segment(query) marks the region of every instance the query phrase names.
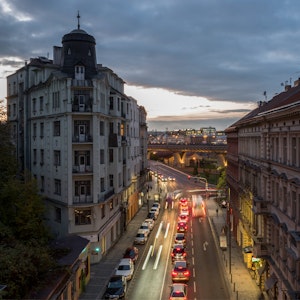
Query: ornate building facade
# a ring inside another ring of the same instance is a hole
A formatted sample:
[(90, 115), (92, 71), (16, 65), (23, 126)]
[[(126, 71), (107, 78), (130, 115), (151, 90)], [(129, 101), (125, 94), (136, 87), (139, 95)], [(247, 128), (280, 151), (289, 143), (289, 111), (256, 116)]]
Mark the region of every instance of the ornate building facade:
[(300, 299), (300, 100), (300, 87), (298, 79), (293, 86), (286, 86), (285, 91), (277, 95), (268, 102), (261, 102), (256, 109), (226, 129), (228, 147), (227, 152), (228, 167), (227, 172), (227, 181), (230, 192), (230, 206), (228, 212), (228, 220), (230, 221), (232, 233), (243, 251), (244, 260), (262, 290), (266, 291), (272, 299)]
[(21, 68), (7, 78), (7, 111), (12, 130), (12, 136), (16, 146), (16, 152), (21, 168), (29, 171), (37, 180), (40, 194), (44, 196), (47, 210), (46, 219), (56, 237), (78, 235), (91, 241), (91, 262), (98, 262), (125, 229), (127, 224), (136, 213), (141, 205), (141, 196), (147, 173), (147, 137), (146, 110), (138, 104), (136, 100), (124, 94), (124, 81), (110, 69), (97, 63), (94, 37), (81, 29), (78, 21), (78, 28), (63, 36), (61, 47), (53, 46), (53, 60), (43, 57), (33, 58)]

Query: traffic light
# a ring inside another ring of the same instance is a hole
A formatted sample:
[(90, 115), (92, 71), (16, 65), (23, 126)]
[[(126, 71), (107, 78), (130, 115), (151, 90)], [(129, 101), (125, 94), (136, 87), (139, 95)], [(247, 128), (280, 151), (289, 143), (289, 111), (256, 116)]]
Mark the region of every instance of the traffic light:
[(188, 177), (189, 181), (191, 177), (189, 174)]

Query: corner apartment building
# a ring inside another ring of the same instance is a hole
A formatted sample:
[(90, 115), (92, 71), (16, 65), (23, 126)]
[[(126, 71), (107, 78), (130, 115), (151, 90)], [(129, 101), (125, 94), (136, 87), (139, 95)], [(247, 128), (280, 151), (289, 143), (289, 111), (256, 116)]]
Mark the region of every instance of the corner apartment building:
[(40, 193), (45, 199), (47, 210), (46, 219), (56, 237), (71, 235), (79, 235), (91, 241), (92, 261), (96, 263), (122, 233), (130, 219), (135, 215), (141, 204), (141, 196), (147, 173), (147, 135), (146, 112), (144, 107), (139, 106), (136, 100), (124, 94), (124, 81), (110, 69), (97, 63), (94, 37), (81, 29), (78, 21), (78, 28), (63, 36), (61, 47), (53, 46), (53, 60), (43, 57), (33, 58), (21, 68), (7, 78), (7, 104), (8, 120), (11, 124), (12, 136), (16, 146), (16, 153), (22, 169), (30, 171), (37, 181)]
[(228, 147), (227, 152), (228, 167), (227, 172), (227, 181), (230, 193), (230, 206), (228, 212), (228, 221), (233, 235), (241, 247), (245, 262), (262, 291), (266, 291), (271, 299), (300, 299), (300, 80), (296, 80), (293, 86), (286, 86), (285, 91), (275, 96), (269, 102), (260, 102), (258, 107), (226, 129)]

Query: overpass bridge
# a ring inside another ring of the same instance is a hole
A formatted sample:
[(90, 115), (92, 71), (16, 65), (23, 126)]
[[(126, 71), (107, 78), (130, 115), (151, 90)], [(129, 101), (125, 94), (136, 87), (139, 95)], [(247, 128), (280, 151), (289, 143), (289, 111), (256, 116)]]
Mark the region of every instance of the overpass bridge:
[(217, 159), (219, 166), (225, 166), (226, 164), (227, 144), (148, 144), (147, 155), (148, 159), (150, 159), (151, 154), (157, 153), (166, 154), (170, 155), (169, 159), (169, 163), (175, 165), (190, 165), (190, 160), (199, 160), (205, 157), (213, 158)]

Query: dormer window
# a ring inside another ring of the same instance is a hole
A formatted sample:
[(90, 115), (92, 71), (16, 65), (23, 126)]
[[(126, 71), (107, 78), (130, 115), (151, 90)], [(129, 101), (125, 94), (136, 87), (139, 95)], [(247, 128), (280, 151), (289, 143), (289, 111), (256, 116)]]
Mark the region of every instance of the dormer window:
[(84, 80), (85, 78), (85, 70), (84, 66), (75, 66), (75, 79), (80, 80)]
[(91, 54), (91, 50), (89, 48), (88, 55), (89, 56), (93, 55)]
[(66, 54), (71, 55), (71, 49), (69, 47), (68, 52), (68, 53)]

